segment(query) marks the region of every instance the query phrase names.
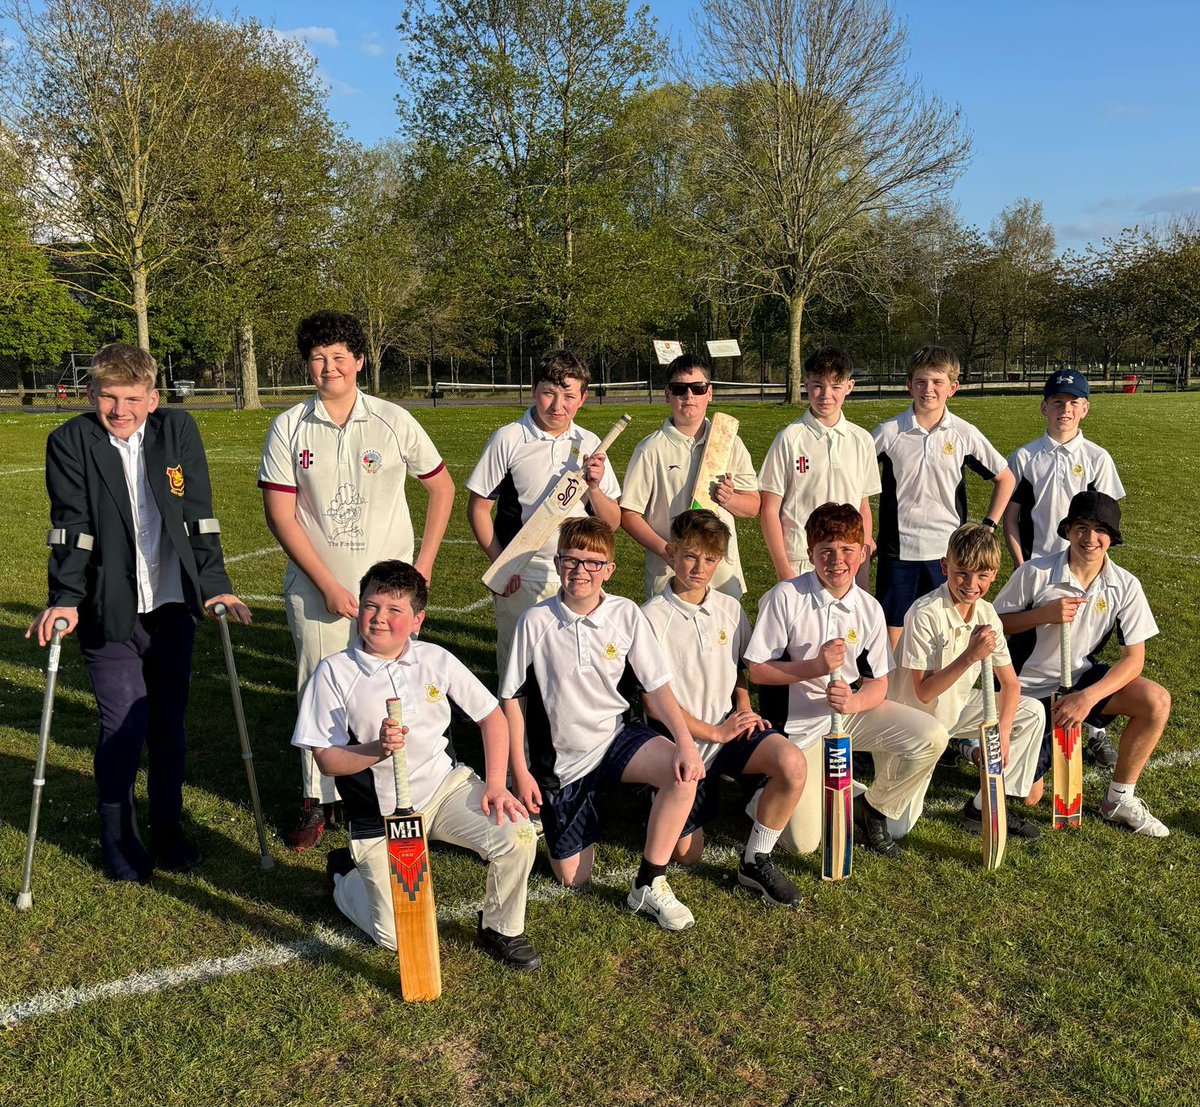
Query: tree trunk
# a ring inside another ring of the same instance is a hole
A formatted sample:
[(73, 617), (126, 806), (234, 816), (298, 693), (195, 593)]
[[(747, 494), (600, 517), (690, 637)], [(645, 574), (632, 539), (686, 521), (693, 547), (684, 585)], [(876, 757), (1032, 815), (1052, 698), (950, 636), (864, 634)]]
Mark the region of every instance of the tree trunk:
[(796, 297), (788, 301), (789, 315), (789, 335), (788, 374), (786, 396), (786, 403), (796, 405), (801, 404), (803, 400), (802, 320), (805, 301), (803, 297)]
[[(149, 352), (148, 302), (147, 275), (140, 246), (135, 246), (131, 271), (131, 276), (137, 335), (137, 344), (142, 350)], [(165, 368), (159, 366), (159, 389), (166, 389)]]
[(254, 343), (253, 322), (246, 316), (241, 316), (237, 324), (237, 337), (241, 370), (241, 377), (243, 404), (243, 410), (262, 410), (258, 389), (258, 377)]

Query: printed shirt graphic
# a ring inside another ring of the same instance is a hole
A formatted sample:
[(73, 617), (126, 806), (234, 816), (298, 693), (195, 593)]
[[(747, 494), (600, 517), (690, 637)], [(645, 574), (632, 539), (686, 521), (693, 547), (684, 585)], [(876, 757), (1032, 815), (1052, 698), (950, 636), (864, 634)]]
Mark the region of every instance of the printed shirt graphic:
[[(414, 536), (405, 493), (406, 477), (428, 478), (443, 468), (443, 461), (426, 432), (407, 410), (361, 392), (343, 429), (327, 415), (323, 403), (315, 396), (279, 415), (270, 426), (258, 478), (259, 486), (296, 494), (296, 518), (319, 555), (343, 586), (356, 592), (360, 577), (371, 564), (386, 557), (411, 561), (414, 554)], [(289, 577), (300, 570), (289, 562)]]

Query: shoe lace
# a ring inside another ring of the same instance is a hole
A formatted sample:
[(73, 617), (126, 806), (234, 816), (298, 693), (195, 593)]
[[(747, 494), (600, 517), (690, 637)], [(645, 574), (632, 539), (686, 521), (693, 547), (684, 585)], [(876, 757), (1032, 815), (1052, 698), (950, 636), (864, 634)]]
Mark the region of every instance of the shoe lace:
[(660, 882), (656, 882), (656, 885), (652, 885), (651, 891), (655, 893), (663, 906), (673, 906), (678, 904), (679, 902), (665, 877), (662, 877)]

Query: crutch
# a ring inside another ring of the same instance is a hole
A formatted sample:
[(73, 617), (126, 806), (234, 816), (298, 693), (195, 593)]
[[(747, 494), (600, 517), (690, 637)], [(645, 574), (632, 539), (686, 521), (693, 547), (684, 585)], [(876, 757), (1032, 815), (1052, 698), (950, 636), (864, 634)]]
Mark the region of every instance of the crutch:
[(41, 798), (44, 785), (50, 730), (61, 648), (61, 636), (68, 626), (68, 620), (59, 616), (53, 623), (47, 663), (47, 674), (39, 736), (39, 745), (33, 783), (33, 792), (21, 891), (16, 898), (16, 907), (20, 910), (28, 910), (32, 905), (31, 887), (34, 851), (37, 833)]
[(265, 830), (253, 761), (253, 756), (248, 735), (230, 635), (227, 620), (227, 606), (218, 602), (212, 609), (218, 620), (227, 671), (229, 679), (234, 712), (253, 809), (260, 849), (260, 868), (265, 871), (271, 869), (275, 864), (268, 851)]

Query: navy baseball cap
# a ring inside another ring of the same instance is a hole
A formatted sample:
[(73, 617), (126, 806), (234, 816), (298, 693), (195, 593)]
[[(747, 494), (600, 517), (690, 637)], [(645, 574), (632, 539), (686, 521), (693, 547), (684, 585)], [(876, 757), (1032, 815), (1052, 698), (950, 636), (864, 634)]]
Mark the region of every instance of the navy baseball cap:
[(1045, 399), (1057, 394), (1063, 393), (1086, 399), (1090, 398), (1090, 386), (1086, 377), (1074, 369), (1061, 369), (1052, 374), (1046, 381), (1043, 394)]
[(1123, 544), (1120, 529), (1120, 507), (1116, 500), (1104, 493), (1092, 490), (1087, 490), (1076, 494), (1072, 499), (1067, 514), (1058, 527), (1059, 537), (1067, 538), (1067, 531), (1071, 524), (1082, 521), (1094, 520), (1109, 535), (1113, 546)]

